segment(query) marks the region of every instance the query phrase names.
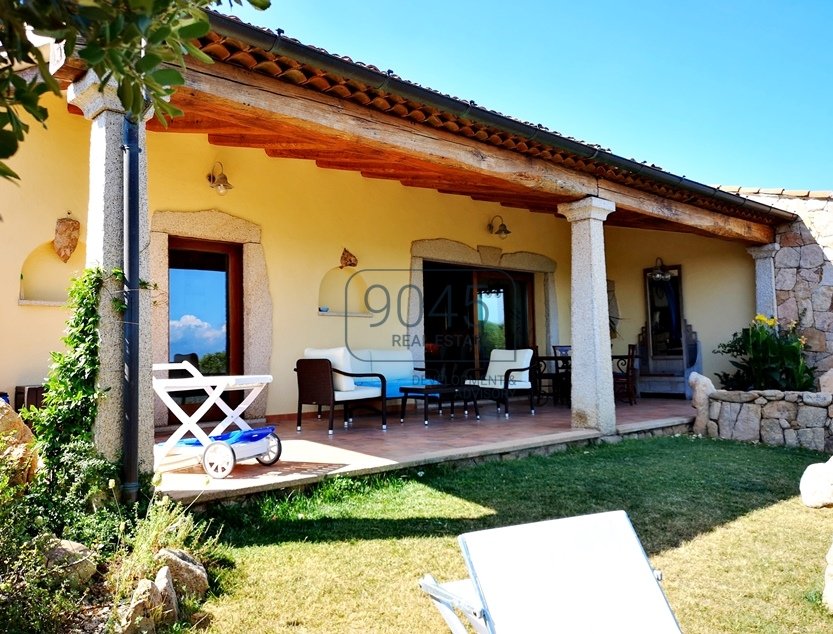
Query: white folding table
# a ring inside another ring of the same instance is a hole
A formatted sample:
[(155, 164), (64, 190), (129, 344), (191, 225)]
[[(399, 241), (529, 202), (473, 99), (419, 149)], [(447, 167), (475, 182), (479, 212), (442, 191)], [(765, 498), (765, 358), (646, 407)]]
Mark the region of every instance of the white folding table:
[[(207, 451), (209, 446), (218, 444), (210, 437), (222, 434), (233, 424), (243, 431), (253, 430), (241, 416), (273, 379), (271, 375), (204, 376), (188, 361), (153, 364), (153, 372), (176, 370), (188, 372), (191, 376), (174, 378), (153, 376), (153, 390), (179, 421), (180, 425), (167, 441), (155, 447), (155, 461), (157, 465), (177, 448), (177, 444), (186, 434), (191, 433)], [(205, 401), (189, 416), (173, 398), (175, 393), (202, 389), (206, 395)], [(235, 447), (233, 451), (234, 461), (258, 456), (271, 449), (268, 444), (276, 441), (266, 437), (254, 443), (246, 443), (247, 447)], [(199, 427), (199, 422), (214, 404), (226, 415), (208, 434)], [(238, 406), (231, 408), (221, 397), (225, 391), (249, 391)], [(275, 459), (263, 464), (271, 464)], [(278, 440), (278, 457), (280, 449)]]

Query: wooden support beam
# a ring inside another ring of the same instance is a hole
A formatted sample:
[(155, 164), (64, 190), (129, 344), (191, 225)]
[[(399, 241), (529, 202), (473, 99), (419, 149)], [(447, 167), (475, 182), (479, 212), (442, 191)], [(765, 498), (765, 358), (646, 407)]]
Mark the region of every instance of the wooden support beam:
[(598, 196), (614, 202), (617, 206), (643, 215), (686, 226), (709, 235), (759, 244), (773, 243), (775, 234), (774, 228), (766, 225), (728, 216), (696, 207), (685, 203), (680, 203), (651, 194), (631, 189), (600, 178)]
[(547, 192), (570, 196), (595, 195), (597, 189), (594, 177), (520, 155), (511, 151), (493, 147), (447, 132), (404, 121), (345, 101), (220, 63), (209, 66), (190, 61), (184, 87), (177, 92), (191, 98), (202, 92), (201, 99), (208, 100), (206, 107), (231, 114), (242, 111), (263, 118), (266, 125), (266, 114), (279, 121), (291, 122), (300, 127), (352, 142), (360, 142), (369, 146), (400, 151), (441, 166), (456, 167), (479, 174), (498, 177), (513, 183)]

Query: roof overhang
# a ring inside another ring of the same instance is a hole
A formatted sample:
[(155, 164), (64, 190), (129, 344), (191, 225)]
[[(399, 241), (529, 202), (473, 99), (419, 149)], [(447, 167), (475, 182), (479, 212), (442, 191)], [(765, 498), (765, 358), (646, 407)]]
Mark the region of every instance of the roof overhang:
[[(216, 63), (207, 66), (189, 59), (185, 85), (172, 98), (186, 116), (172, 120), (166, 128), (150, 121), (148, 130), (206, 134), (213, 145), (260, 148), (270, 157), (314, 160), (321, 168), (355, 170), (366, 177), (396, 180), (407, 186), (423, 187), (548, 214), (558, 214), (558, 204), (594, 195), (616, 202), (617, 211), (608, 218), (608, 225), (690, 232), (759, 244), (774, 241), (774, 227), (796, 218), (791, 213), (618, 156), (607, 151), (407, 82), (393, 75), (221, 15), (209, 12), (212, 31), (197, 43)], [(72, 59), (61, 71), (63, 80), (75, 80), (84, 67)]]

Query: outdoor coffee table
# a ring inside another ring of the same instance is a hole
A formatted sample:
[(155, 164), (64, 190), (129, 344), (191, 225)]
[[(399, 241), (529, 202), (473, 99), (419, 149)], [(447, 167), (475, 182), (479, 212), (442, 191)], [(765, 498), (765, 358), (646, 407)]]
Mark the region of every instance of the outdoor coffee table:
[[(462, 385), (434, 384), (432, 385), (425, 385), (403, 386), (399, 388), (402, 395), (401, 405), (400, 422), (404, 422), (407, 398), (419, 399), (423, 400), (423, 412), (424, 424), (428, 426), (428, 399), (437, 399), (439, 406), (439, 413), (442, 414), (442, 407), (443, 397), (449, 397), (451, 418), (454, 418), (455, 397), (462, 394), (465, 408), (469, 400), (473, 401), (476, 417), (479, 421), (480, 417), (478, 405), (469, 387)], [(466, 409), (463, 414), (469, 414)]]

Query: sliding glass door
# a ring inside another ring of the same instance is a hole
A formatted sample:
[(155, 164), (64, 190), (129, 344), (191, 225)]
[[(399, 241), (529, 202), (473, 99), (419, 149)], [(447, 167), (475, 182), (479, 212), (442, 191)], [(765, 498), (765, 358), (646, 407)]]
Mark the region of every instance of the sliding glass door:
[(446, 382), (460, 382), (465, 372), (473, 370), (485, 370), (491, 351), (496, 348), (513, 349), (532, 347), (534, 329), (533, 318), (533, 275), (529, 273), (469, 267), (425, 261), (423, 269), (426, 364)]

